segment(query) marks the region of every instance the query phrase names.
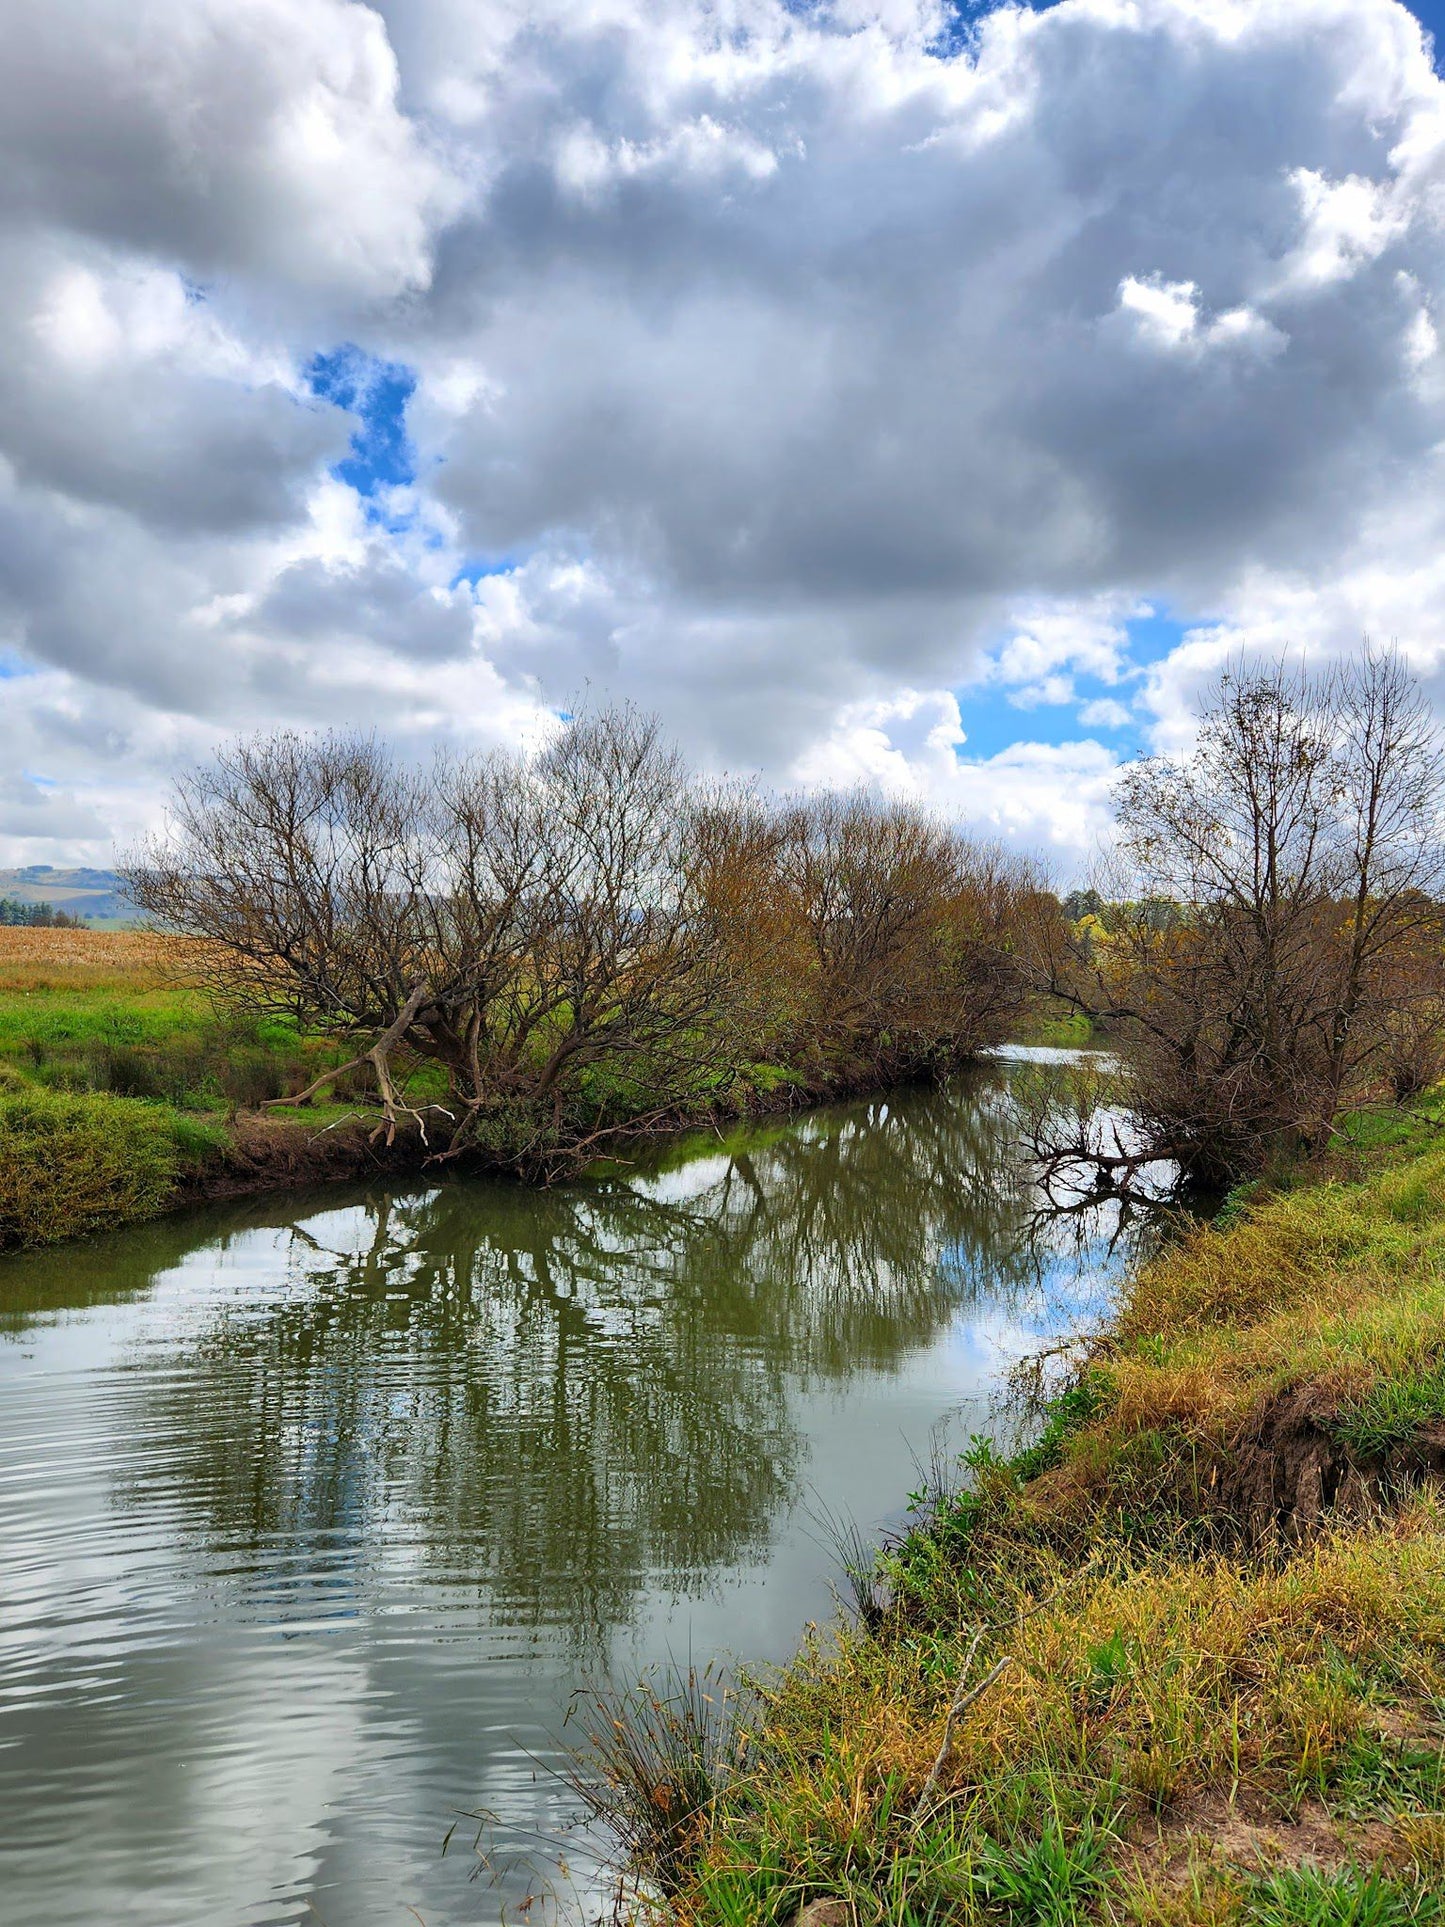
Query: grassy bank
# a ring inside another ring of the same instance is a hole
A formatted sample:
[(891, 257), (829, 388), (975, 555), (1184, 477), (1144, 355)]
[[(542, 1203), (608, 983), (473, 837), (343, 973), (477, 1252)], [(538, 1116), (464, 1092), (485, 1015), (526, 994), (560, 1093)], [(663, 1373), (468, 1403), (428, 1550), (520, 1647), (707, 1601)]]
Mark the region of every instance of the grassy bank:
[[(271, 1186), (417, 1169), (433, 1153), (448, 1087), (438, 1065), (397, 1054), (390, 1064), (398, 1091), (409, 1107), (392, 1145), (385, 1142), (375, 1076), (367, 1065), (347, 1070), (304, 1107), (269, 1109), (270, 1101), (302, 1091), (351, 1054), (335, 1040), (309, 1035), (285, 1019), (226, 1015), (198, 987), (199, 947), (189, 940), (135, 933), (0, 927), (0, 1249), (38, 1245), (155, 1215), (185, 1202)], [(658, 1106), (658, 1091), (634, 1069), (629, 1078), (604, 1062), (583, 1069), (571, 1102), (586, 1130), (643, 1116), (649, 1135), (704, 1127), (714, 1138), (743, 1123), (893, 1082), (892, 1064), (843, 1061), (803, 1071), (772, 1062), (744, 1063), (729, 1074), (679, 1082), (672, 1105)], [(519, 1104), (513, 1117), (504, 1105), (462, 1151), (463, 1168), (516, 1171), (516, 1138), (535, 1128), (535, 1110)], [(541, 1031), (535, 1043), (544, 1053), (553, 1040)], [(422, 1139), (416, 1113), (433, 1129)]]
[(301, 1086), (336, 1057), (335, 1047), (280, 1023), (222, 1019), (189, 980), (187, 944), (132, 932), (0, 928), (0, 1247), (43, 1244), (156, 1215), (188, 1198), (354, 1169), (367, 1153), (354, 1102), (255, 1117), (256, 1106)]
[[(810, 1638), (798, 1658), (729, 1724), (679, 1702), (656, 1701), (633, 1766), (599, 1728), (611, 1807), (633, 1815), (640, 1862), (672, 1887), (671, 1914), (720, 1927), (789, 1919), (804, 1902), (829, 1899), (836, 1922), (1173, 1923), (1380, 1927), (1445, 1920), (1445, 1517), (1433, 1485), (1445, 1462), (1445, 1147), (1430, 1127), (1360, 1122), (1338, 1177), (1280, 1195), (1236, 1199), (1220, 1224), (1191, 1231), (1129, 1280), (1114, 1328), (1091, 1343), (1033, 1447), (1009, 1460), (980, 1444), (969, 1454), (962, 1488), (927, 1498), (912, 1529), (859, 1578), (860, 1613)], [(678, 1757), (704, 1763), (690, 1798), (673, 1795)]]

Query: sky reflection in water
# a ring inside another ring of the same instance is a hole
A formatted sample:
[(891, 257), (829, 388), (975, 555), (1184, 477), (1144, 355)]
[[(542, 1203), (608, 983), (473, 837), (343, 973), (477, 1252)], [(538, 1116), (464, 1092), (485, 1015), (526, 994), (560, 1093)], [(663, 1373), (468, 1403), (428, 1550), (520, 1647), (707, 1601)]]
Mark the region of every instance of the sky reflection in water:
[[(868, 1529), (897, 1514), (940, 1421), (960, 1440), (982, 1427), (1006, 1360), (1100, 1309), (1108, 1278), (1107, 1223), (1032, 1243), (1022, 1235), (1034, 1202), (1017, 1166), (1004, 1067), (953, 1084), (843, 1108), (736, 1142), (676, 1145), (649, 1167), (546, 1193), (481, 1182), (259, 1200), (0, 1265), (0, 1886), (13, 1919), (248, 1927), (320, 1919), (334, 1927), (491, 1920), (551, 1865), (567, 1802), (545, 1772), (573, 1685), (609, 1662), (626, 1672), (660, 1656), (782, 1658), (830, 1603), (835, 1564), (817, 1520), (846, 1513)], [(477, 1878), (469, 1844), (439, 1849), (459, 1808), (488, 1808), (501, 1888)]]

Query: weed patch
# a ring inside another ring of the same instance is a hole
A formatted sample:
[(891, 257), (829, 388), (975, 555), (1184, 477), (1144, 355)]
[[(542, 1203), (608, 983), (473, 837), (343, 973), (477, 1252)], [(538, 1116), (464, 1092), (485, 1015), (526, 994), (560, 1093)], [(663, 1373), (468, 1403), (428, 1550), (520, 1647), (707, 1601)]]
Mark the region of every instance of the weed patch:
[(1445, 1896), (1377, 1870), (1347, 1870), (1331, 1874), (1303, 1867), (1251, 1881), (1245, 1892), (1242, 1918), (1246, 1927), (1438, 1927), (1445, 1922)]
[(224, 1149), (225, 1134), (162, 1106), (107, 1096), (69, 1096), (39, 1091), (0, 1094), (0, 1247), (36, 1245), (153, 1216), (170, 1204), (182, 1172)]

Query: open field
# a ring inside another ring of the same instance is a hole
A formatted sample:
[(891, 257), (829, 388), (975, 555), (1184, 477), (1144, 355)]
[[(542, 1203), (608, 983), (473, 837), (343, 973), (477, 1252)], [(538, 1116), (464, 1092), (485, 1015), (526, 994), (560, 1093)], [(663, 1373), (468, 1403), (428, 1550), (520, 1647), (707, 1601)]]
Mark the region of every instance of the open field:
[(639, 1814), (681, 1756), (701, 1765), (691, 1812), (641, 1827), (641, 1863), (672, 1887), (678, 1917), (719, 1927), (788, 1919), (808, 1899), (836, 1899), (839, 1922), (1139, 1923), (1141, 1927), (1394, 1927), (1445, 1920), (1445, 1454), (1445, 1147), (1429, 1120), (1355, 1118), (1333, 1178), (1272, 1195), (1255, 1190), (1145, 1264), (1127, 1287), (1116, 1323), (1089, 1343), (1033, 1445), (1008, 1459), (980, 1442), (965, 1454), (961, 1479), (916, 1495), (916, 1527), (856, 1571), (857, 1612), (810, 1639), (790, 1669), (764, 1682), (737, 1725), (701, 1717), (687, 1694), (655, 1701), (632, 1768), (604, 1730), (597, 1754), (623, 1808)]
[(122, 995), (174, 986), (184, 979), (186, 941), (137, 932), (95, 932), (82, 929), (40, 929), (0, 926), (0, 993), (107, 989)]
[(183, 939), (133, 932), (0, 928), (0, 1073), (8, 1081), (73, 1092), (104, 1091), (123, 1096), (158, 1098), (188, 1109), (226, 1114), (284, 1093), (311, 1065), (334, 1061), (330, 1047), (302, 1037), (285, 1021), (230, 1019), (219, 1016), (194, 982), (193, 963), (199, 947)]

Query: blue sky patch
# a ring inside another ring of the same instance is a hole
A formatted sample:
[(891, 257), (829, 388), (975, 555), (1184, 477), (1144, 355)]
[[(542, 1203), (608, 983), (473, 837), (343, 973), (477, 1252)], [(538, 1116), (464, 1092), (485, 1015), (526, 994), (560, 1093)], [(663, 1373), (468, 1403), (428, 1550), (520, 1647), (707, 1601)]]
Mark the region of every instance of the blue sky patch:
[(524, 553), (507, 552), (491, 556), (471, 556), (466, 558), (454, 573), (449, 586), (454, 588), (462, 584), (473, 587), (485, 577), (505, 574), (520, 566), (526, 558)]
[(370, 356), (351, 343), (314, 356), (305, 373), (312, 392), (357, 416), (358, 424), (351, 436), (351, 453), (331, 471), (372, 506), (386, 490), (412, 484), (416, 475), (415, 453), (406, 426), (406, 409), (416, 386), (416, 374), (405, 365)]
[(1436, 40), (1435, 68), (1440, 69), (1442, 48), (1445, 48), (1445, 0), (1420, 0), (1410, 8)]
[[(961, 753), (967, 760), (988, 759), (1021, 741), (1056, 746), (1092, 738), (1125, 758), (1145, 753), (1148, 747), (1133, 707), (1144, 671), (1167, 657), (1198, 620), (1174, 615), (1162, 605), (1155, 605), (1150, 614), (1125, 620), (1128, 638), (1125, 675), (1115, 684), (1064, 663), (1059, 666), (1073, 688), (1068, 699), (1060, 702), (1033, 701), (1022, 707), (1014, 700), (1018, 686), (999, 680), (966, 685), (955, 690), (967, 741)], [(1115, 705), (1130, 712), (1126, 720), (1112, 713)]]

